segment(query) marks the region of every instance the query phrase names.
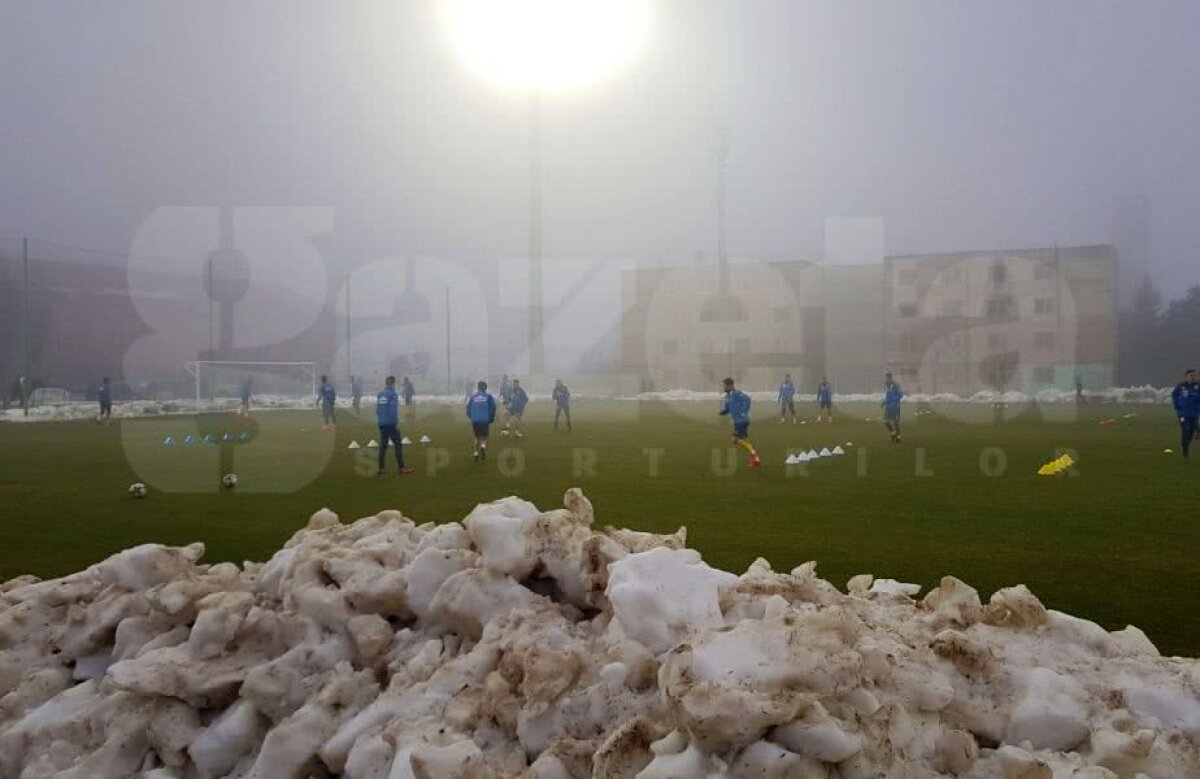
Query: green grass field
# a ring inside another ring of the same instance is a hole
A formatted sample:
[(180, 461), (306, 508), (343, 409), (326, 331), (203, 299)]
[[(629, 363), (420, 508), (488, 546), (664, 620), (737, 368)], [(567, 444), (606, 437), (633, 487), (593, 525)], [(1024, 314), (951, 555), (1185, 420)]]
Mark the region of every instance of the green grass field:
[[(989, 407), (957, 405), (919, 416), (908, 406), (904, 444), (890, 445), (871, 405), (847, 406), (834, 426), (777, 426), (761, 402), (751, 432), (767, 463), (760, 471), (747, 470), (739, 453), (733, 474), (720, 472), (728, 446), (728, 424), (717, 419), (714, 403), (576, 402), (574, 433), (553, 433), (548, 402), (532, 405), (521, 442), (495, 436), (488, 464), (478, 467), (469, 460), (467, 423), (458, 408), (424, 407), (419, 421), (403, 428), (414, 439), (427, 432), (434, 446), (407, 449), (414, 476), (375, 478), (372, 450), (346, 451), (348, 442), (374, 436), (374, 427), (343, 412), (336, 434), (320, 432), (317, 412), (278, 411), (255, 414), (256, 435), (249, 443), (232, 446), (162, 446), (163, 437), (196, 433), (196, 418), (136, 419), (105, 427), (89, 422), (0, 424), (0, 580), (28, 572), (47, 577), (71, 572), (134, 543), (205, 541), (208, 561), (264, 559), (323, 505), (347, 520), (395, 507), (418, 521), (459, 520), (478, 502), (516, 494), (547, 508), (558, 507), (565, 488), (581, 485), (596, 507), (598, 522), (660, 532), (687, 525), (690, 543), (713, 565), (738, 572), (760, 555), (781, 571), (817, 559), (820, 573), (839, 586), (857, 572), (933, 586), (944, 573), (959, 576), (987, 596), (998, 587), (1024, 582), (1049, 606), (1119, 628), (1130, 622), (1144, 629), (1164, 653), (1200, 655), (1199, 585), (1200, 529), (1194, 503), (1200, 465), (1190, 468), (1162, 449), (1178, 446), (1170, 411), (1162, 407), (1086, 406), (1075, 420), (1045, 422), (1036, 410), (997, 424)], [(854, 442), (849, 456), (821, 461), (791, 474), (781, 463), (789, 447), (829, 446)], [(1078, 452), (1077, 476), (1048, 478), (1034, 473), (1061, 446)], [(219, 475), (232, 468), (242, 481), (235, 491), (218, 490)], [(225, 415), (202, 418), (205, 430), (235, 430)], [(132, 500), (125, 488), (138, 479), (151, 486), (146, 500)]]

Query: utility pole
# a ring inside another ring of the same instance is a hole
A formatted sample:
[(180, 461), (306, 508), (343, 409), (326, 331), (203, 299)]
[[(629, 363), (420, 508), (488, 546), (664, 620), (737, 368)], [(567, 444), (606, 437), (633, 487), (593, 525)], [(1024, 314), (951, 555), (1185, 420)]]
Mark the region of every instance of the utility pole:
[(30, 368), (29, 335), (29, 258), (28, 237), (23, 237), (23, 257), (22, 330), (22, 362), (20, 391), (24, 416), (28, 416), (31, 381), (29, 374)]
[(541, 101), (541, 91), (534, 89), (530, 97), (530, 174), (529, 294), (529, 349), (530, 357), (529, 372), (533, 375), (540, 375), (545, 371), (544, 358), (542, 291), (543, 216), (542, 184)]
[(450, 288), (447, 286), (445, 290), (445, 307), (446, 311), (445, 320), (446, 330), (445, 337), (447, 394), (453, 394), (451, 362), (451, 319)]
[(352, 274), (348, 274), (346, 278), (346, 350), (347, 368), (348, 376), (353, 377), (351, 343), (352, 343), (351, 322), (351, 293), (350, 286)]

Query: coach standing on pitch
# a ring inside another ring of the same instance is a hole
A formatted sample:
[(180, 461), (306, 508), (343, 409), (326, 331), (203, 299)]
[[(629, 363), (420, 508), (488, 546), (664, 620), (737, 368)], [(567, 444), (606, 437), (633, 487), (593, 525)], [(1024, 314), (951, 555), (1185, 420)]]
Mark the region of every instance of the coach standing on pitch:
[(390, 441), (394, 446), (399, 475), (413, 473), (412, 468), (406, 468), (403, 459), (403, 449), (398, 425), (399, 397), (395, 389), (395, 377), (389, 375), (385, 381), (386, 387), (377, 394), (377, 418), (380, 435), (377, 476), (385, 475), (386, 452)]
[(1180, 424), (1181, 432), (1181, 446), (1182, 456), (1186, 462), (1190, 459), (1190, 446), (1200, 427), (1200, 383), (1196, 369), (1189, 368), (1185, 373), (1184, 381), (1175, 386), (1172, 395), (1173, 405)]

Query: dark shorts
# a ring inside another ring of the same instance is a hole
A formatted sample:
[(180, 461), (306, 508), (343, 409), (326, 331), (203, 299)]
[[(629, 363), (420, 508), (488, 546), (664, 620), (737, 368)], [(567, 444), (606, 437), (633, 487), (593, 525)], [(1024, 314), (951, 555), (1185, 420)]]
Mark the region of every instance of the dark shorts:
[(108, 401), (100, 400), (100, 414), (107, 415), (111, 414), (112, 408), (112, 401)]
[(489, 423), (483, 422), (472, 422), (472, 428), (475, 437), (485, 439), (489, 437), (489, 431), (490, 427)]
[(820, 401), (820, 409), (831, 409), (832, 405), (832, 401)]
[(884, 421), (899, 421), (901, 416), (899, 407), (885, 407), (884, 412)]
[(747, 419), (747, 421), (733, 423), (733, 434), (734, 438), (743, 439), (747, 437), (750, 423)]

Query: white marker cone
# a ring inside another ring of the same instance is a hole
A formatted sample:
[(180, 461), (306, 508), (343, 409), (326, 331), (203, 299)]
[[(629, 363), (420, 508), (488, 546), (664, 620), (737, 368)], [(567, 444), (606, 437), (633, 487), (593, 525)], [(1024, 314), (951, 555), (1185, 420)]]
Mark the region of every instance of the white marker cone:
[(787, 465), (794, 465), (798, 462), (796, 454), (791, 454), (786, 458), (785, 463)]
[(844, 455), (845, 453), (841, 446), (836, 446), (832, 451), (831, 449), (831, 454), (837, 456)]
[(351, 450), (359, 449), (361, 447), (356, 440), (352, 440), (347, 448)]
[(378, 443), (373, 439), (367, 444), (367, 448), (378, 448)]
[(819, 453), (814, 450), (810, 449), (806, 454), (809, 460), (816, 459), (820, 457)]
[(402, 438), (401, 443), (403, 445), (411, 445), (412, 441), (406, 436)]
[(827, 448), (823, 448), (819, 453), (819, 457), (828, 457), (832, 455), (831, 451)]
[(419, 439), (421, 444), (427, 444), (431, 443), (432, 439), (427, 435), (424, 435)]

